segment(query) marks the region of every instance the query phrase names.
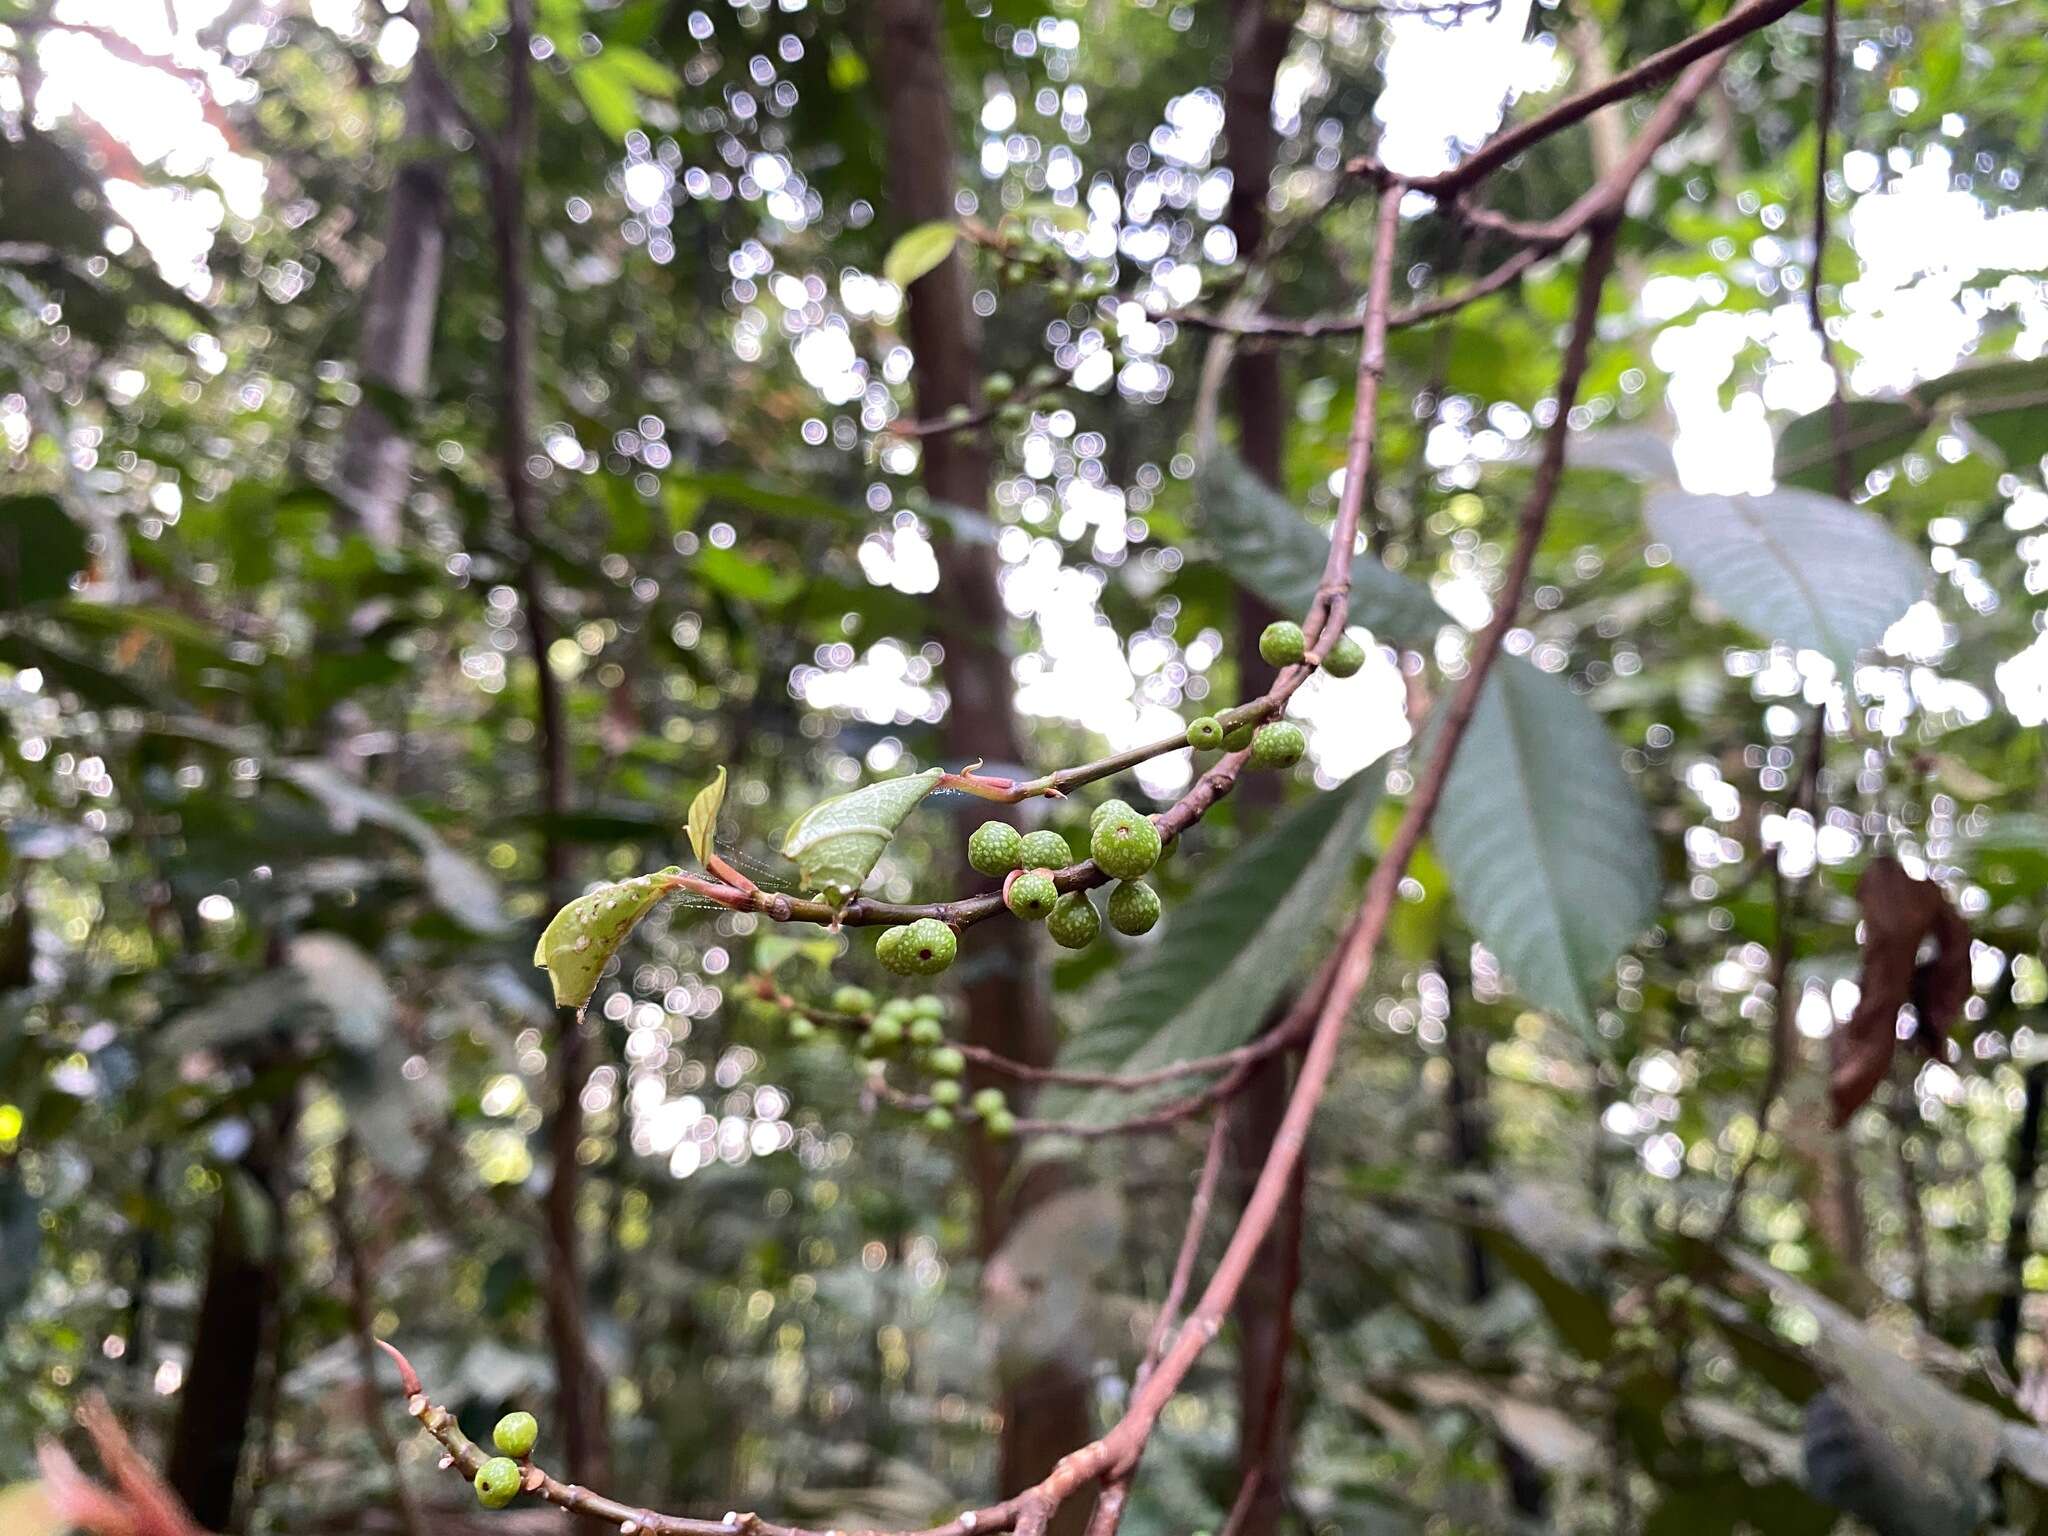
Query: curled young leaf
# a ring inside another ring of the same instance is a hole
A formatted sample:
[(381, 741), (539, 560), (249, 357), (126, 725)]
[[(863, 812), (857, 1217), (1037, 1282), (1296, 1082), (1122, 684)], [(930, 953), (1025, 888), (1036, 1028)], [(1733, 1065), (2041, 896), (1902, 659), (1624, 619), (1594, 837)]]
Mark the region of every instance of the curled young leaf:
[(936, 768), (917, 774), (881, 781), (813, 806), (798, 817), (785, 836), (781, 852), (798, 864), (801, 887), (836, 903), (849, 899), (860, 889), (904, 818), (936, 787), (944, 772)]
[(678, 888), (679, 867), (672, 866), (659, 872), (601, 886), (564, 906), (549, 923), (536, 945), (533, 964), (548, 971), (556, 1005), (583, 1009), (592, 995), (606, 965), (633, 930), (663, 897)]
[(693, 800), (688, 814), (686, 830), (694, 852), (700, 863), (707, 862), (713, 850), (715, 829), (725, 792), (727, 777), (726, 769), (721, 766), (713, 780), (697, 793)]

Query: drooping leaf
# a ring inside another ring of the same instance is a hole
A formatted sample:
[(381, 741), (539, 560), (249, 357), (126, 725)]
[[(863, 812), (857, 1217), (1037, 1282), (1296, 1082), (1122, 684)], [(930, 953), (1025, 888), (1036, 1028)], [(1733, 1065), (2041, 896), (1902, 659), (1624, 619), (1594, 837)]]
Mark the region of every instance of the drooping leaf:
[(534, 952), (534, 964), (548, 972), (556, 1006), (582, 1009), (592, 996), (608, 962), (631, 933), (661, 899), (678, 888), (680, 869), (672, 866), (663, 871), (601, 886), (562, 907), (541, 935)]
[[(1060, 1066), (1084, 1070), (1141, 1071), (1215, 1053), (1246, 1042), (1309, 956), (1360, 852), (1383, 776), (1370, 769), (1339, 788), (1303, 801), (1208, 877), (1190, 898), (1171, 907), (1159, 940), (1122, 967), (1087, 1028), (1070, 1037), (1060, 1053)], [(1045, 1114), (1099, 1123), (1125, 1118), (1146, 1106), (1190, 1091), (1200, 1079), (1190, 1079), (1138, 1093), (1103, 1091), (1084, 1096), (1070, 1091), (1049, 1096)]]
[(937, 785), (944, 771), (936, 768), (921, 773), (881, 781), (810, 807), (793, 822), (784, 839), (781, 852), (798, 864), (801, 887), (839, 902), (850, 898), (864, 883), (903, 820)]
[(375, 962), (353, 943), (338, 934), (312, 931), (293, 937), (286, 952), (307, 996), (327, 1013), (334, 1038), (348, 1051), (372, 1051), (385, 1039), (396, 1009), (396, 999)]
[(1591, 1028), (1595, 1002), (1618, 955), (1654, 916), (1658, 888), (1656, 852), (1645, 810), (1603, 725), (1582, 700), (1558, 681), (1517, 658), (1505, 658), (1494, 668), (1457, 755), (1431, 833), (1460, 908), (1481, 940), (1500, 959), (1522, 996), (1583, 1028)]
[(686, 830), (694, 852), (700, 863), (708, 859), (713, 849), (716, 826), (724, 797), (727, 779), (726, 768), (721, 764), (712, 782), (699, 791), (693, 799), (688, 813)]
[(892, 284), (904, 289), (943, 263), (953, 250), (959, 238), (958, 227), (949, 221), (934, 221), (915, 226), (900, 235), (883, 258), (883, 275)]
[[(1901, 1356), (1860, 1320), (1824, 1296), (1752, 1254), (1732, 1246), (1723, 1251), (1731, 1263), (1768, 1287), (1778, 1304), (1795, 1306), (1811, 1320), (1813, 1356), (1834, 1385), (1809, 1405), (1826, 1415), (1840, 1409), (1848, 1419), (1818, 1426), (1825, 1436), (1849, 1432), (1854, 1438), (1833, 1447), (1861, 1464), (1862, 1478), (1837, 1479), (1815, 1465), (1815, 1436), (1810, 1431), (1805, 1449), (1809, 1488), (1820, 1498), (1871, 1490), (1872, 1475), (1881, 1470), (1892, 1503), (1876, 1510), (1881, 1522), (1876, 1528), (1902, 1536), (1974, 1531), (1988, 1510), (1988, 1477), (2008, 1455), (2004, 1426), (1995, 1410), (1963, 1397)], [(1874, 1509), (1861, 1499), (1846, 1506), (1869, 1517)]]
[(1705, 595), (1760, 637), (1829, 655), (1846, 681), (1860, 652), (1879, 643), (1888, 627), (1922, 594), (1927, 580), (1925, 563), (1872, 513), (1807, 490), (1783, 490), (1760, 496), (1694, 494), (1672, 489), (1652, 491), (1645, 512), (1648, 527)]
[[(1857, 891), (1864, 933), (1857, 1008), (1844, 1028), (1844, 1046), (1836, 1057), (1829, 1085), (1833, 1123), (1843, 1125), (1884, 1080), (1896, 1052), (1899, 1009), (1911, 1002), (1918, 1016), (1917, 1044), (1938, 1059), (1949, 1029), (1971, 992), (1970, 931), (1937, 884), (1910, 876), (1893, 857), (1882, 855), (1872, 858), (1859, 881)], [(1919, 957), (1924, 942), (1933, 940), (1932, 956), (1923, 963)]]
[(1568, 468), (1575, 470), (1598, 469), (1624, 475), (1646, 483), (1677, 482), (1677, 472), (1670, 444), (1664, 436), (1643, 426), (1625, 426), (1577, 435), (1570, 440)]
[(383, 826), (405, 838), (421, 854), (423, 878), (431, 894), (446, 913), (471, 932), (495, 936), (510, 927), (500, 904), (496, 884), (482, 867), (446, 843), (425, 820), (398, 801), (353, 780), (324, 758), (291, 759), (273, 765), (275, 772), (321, 803), (344, 831), (363, 821)]
[[(1202, 530), (1232, 578), (1284, 613), (1297, 618), (1308, 612), (1331, 547), (1328, 533), (1314, 526), (1288, 501), (1257, 477), (1233, 451), (1218, 447), (1201, 466), (1194, 483)], [(1426, 645), (1450, 620), (1424, 586), (1387, 569), (1378, 556), (1368, 551), (1353, 561), (1348, 618), (1388, 643), (1405, 646)]]
[(50, 496), (22, 495), (0, 498), (0, 610), (63, 598), (69, 592), (71, 579), (88, 562), (85, 530)]

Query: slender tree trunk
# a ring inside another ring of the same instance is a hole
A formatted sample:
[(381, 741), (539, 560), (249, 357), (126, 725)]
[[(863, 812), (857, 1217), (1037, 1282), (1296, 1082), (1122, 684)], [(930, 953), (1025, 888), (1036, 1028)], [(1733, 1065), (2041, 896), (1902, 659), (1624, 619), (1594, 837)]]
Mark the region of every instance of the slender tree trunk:
[[(1287, 1506), (1292, 1442), (1286, 1373), (1293, 1332), (1291, 1315), (1304, 1226), (1303, 1183), (1297, 1178), (1233, 1308), (1240, 1362), (1238, 1469), (1241, 1484), (1256, 1480), (1234, 1527), (1240, 1536), (1268, 1536), (1277, 1529)], [(1266, 206), (1279, 144), (1271, 120), (1274, 82), (1291, 40), (1299, 6), (1263, 0), (1231, 0), (1232, 42), (1225, 89), (1225, 163), (1233, 176), (1227, 219), (1242, 261), (1257, 261), (1267, 236)], [(1231, 398), (1238, 426), (1238, 452), (1250, 470), (1275, 488), (1282, 484), (1287, 414), (1279, 352), (1272, 348), (1240, 347), (1232, 363)], [(1289, 1096), (1289, 1059), (1284, 1052), (1263, 1061), (1231, 1110), (1233, 1178), (1241, 1200), (1267, 1159)], [(1247, 700), (1269, 689), (1275, 673), (1258, 654), (1258, 634), (1279, 615), (1257, 595), (1241, 588), (1236, 601), (1238, 696)], [(1239, 785), (1238, 803), (1250, 816), (1274, 806), (1283, 783), (1278, 775), (1252, 775)]]
[(165, 1470), (168, 1481), (202, 1529), (224, 1532), (241, 1529), (240, 1480), (261, 1380), (265, 1343), (275, 1341), (283, 1252), (284, 1206), (296, 1117), (296, 1105), (289, 1097), (255, 1125), (254, 1141), (239, 1167), (260, 1193), (262, 1205), (256, 1208), (225, 1187), (217, 1209), (197, 1320)]
[[(939, 0), (877, 0), (874, 10), (892, 213), (899, 228), (955, 217), (955, 120), (939, 30)], [(932, 618), (945, 652), (944, 675), (951, 701), (943, 735), (947, 752), (958, 759), (1018, 763), (1024, 755), (1012, 707), (1013, 680), (994, 628), (1002, 614), (993, 551), (987, 545), (942, 539), (937, 549), (941, 577)], [(969, 274), (957, 251), (909, 288), (908, 325), (916, 361), (912, 377), (918, 414), (929, 419), (979, 404), (981, 363), (978, 332), (969, 303)], [(1036, 1482), (1093, 1433), (1088, 1380), (1066, 1361), (1050, 1361), (1008, 1386), (1003, 1405), (1000, 1488), (1008, 1496)], [(967, 990), (970, 1038), (1028, 1062), (1050, 1062), (1057, 1040), (1036, 976), (1031, 933), (1022, 925), (1001, 923), (981, 932), (976, 958), (985, 968)], [(984, 1258), (996, 1251), (1018, 1214), (1052, 1191), (1057, 1174), (1048, 1164), (1010, 1187), (1010, 1152), (985, 1138), (975, 1138), (974, 1172), (980, 1197), (979, 1245)], [(984, 442), (973, 432), (930, 436), (923, 444), (922, 481), (932, 499), (978, 509), (987, 504), (990, 467)], [(1064, 1509), (1051, 1527), (1056, 1536), (1080, 1531), (1087, 1510), (1078, 1502)], [(970, 800), (960, 810), (962, 849), (972, 824), (992, 813), (989, 806)]]
[[(539, 571), (540, 491), (526, 465), (533, 445), (531, 418), (534, 373), (525, 172), (533, 114), (531, 70), (532, 0), (512, 0), (505, 49), (508, 73), (506, 120), (488, 155), (502, 331), (501, 362), (504, 384), (498, 449), (504, 496), (520, 551), (517, 581), (536, 678), (537, 747), (543, 818), (542, 845), (545, 890), (551, 910), (571, 899), (567, 848), (558, 825), (569, 806), (568, 739), (561, 685), (548, 658), (554, 632)], [(578, 1207), (580, 1196), (581, 1092), (588, 1074), (588, 1034), (580, 1011), (561, 1010), (552, 1052), (547, 1140), (552, 1168), (543, 1210), (550, 1251), (544, 1294), (569, 1479), (586, 1486), (608, 1484), (610, 1454), (602, 1385), (589, 1354)]]
[[(447, 168), (442, 146), (445, 130), (442, 88), (423, 43), (406, 86), (404, 155), (386, 199), (384, 245), (364, 302), (358, 346), (359, 376), (367, 383), (409, 398), (422, 394), (428, 381), (447, 235)], [(411, 479), (414, 447), (411, 435), (372, 394), (355, 407), (343, 438), (336, 488), (342, 502), (372, 542), (388, 548), (399, 543)]]

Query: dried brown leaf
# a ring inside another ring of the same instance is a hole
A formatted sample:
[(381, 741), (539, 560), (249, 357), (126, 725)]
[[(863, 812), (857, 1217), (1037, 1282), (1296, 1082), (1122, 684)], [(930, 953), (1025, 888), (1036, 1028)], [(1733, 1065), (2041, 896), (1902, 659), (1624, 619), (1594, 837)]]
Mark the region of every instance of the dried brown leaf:
[[(1913, 1004), (1919, 1021), (1917, 1042), (1937, 1059), (1945, 1049), (1948, 1030), (1970, 995), (1970, 932), (1936, 884), (1910, 876), (1893, 857), (1873, 857), (1857, 886), (1864, 926), (1858, 1007), (1836, 1040), (1830, 1084), (1832, 1121), (1838, 1128), (1866, 1102), (1889, 1071), (1897, 1047), (1897, 1017), (1902, 1006)], [(1924, 964), (1919, 957), (1923, 943), (1932, 938), (1934, 952)]]

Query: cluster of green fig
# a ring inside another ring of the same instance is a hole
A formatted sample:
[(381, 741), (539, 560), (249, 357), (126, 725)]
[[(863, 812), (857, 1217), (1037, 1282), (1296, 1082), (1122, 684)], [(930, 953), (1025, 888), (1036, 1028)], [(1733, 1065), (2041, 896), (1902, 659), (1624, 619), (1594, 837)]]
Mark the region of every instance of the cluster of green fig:
[[(1207, 715), (1192, 720), (1185, 731), (1188, 747), (1201, 751), (1250, 752), (1249, 764), (1253, 769), (1278, 770), (1292, 767), (1305, 755), (1306, 737), (1299, 726), (1283, 719), (1262, 724), (1250, 719), (1227, 725), (1219, 716)], [(1275, 621), (1262, 630), (1258, 652), (1270, 666), (1281, 667), (1302, 663), (1306, 658), (1306, 636), (1301, 626), (1291, 621)], [(1367, 657), (1363, 646), (1347, 634), (1340, 637), (1320, 662), (1321, 669), (1338, 678), (1353, 677), (1363, 666)]]
[[(1101, 920), (1086, 890), (1059, 891), (1055, 875), (1076, 862), (1068, 839), (1058, 831), (1042, 830), (1022, 834), (1006, 823), (989, 820), (972, 833), (967, 853), (973, 869), (987, 876), (1004, 878), (1003, 901), (1012, 913), (1027, 921), (1043, 921), (1053, 942), (1070, 949), (1084, 948), (1100, 934)], [(1104, 873), (1118, 880), (1105, 905), (1110, 922), (1119, 932), (1134, 936), (1148, 932), (1159, 920), (1161, 905), (1156, 891), (1141, 879), (1159, 862), (1164, 846), (1156, 823), (1115, 798), (1097, 807), (1091, 817), (1088, 855)]]
[(473, 1484), (479, 1503), (490, 1510), (507, 1507), (522, 1489), (525, 1479), (525, 1465), (537, 1440), (538, 1424), (532, 1413), (517, 1411), (502, 1417), (493, 1430), (493, 1445), (500, 1454), (485, 1460), (474, 1475)]
[[(962, 1080), (968, 1064), (964, 1053), (947, 1039), (945, 1001), (933, 993), (878, 1001), (869, 989), (850, 984), (837, 987), (820, 1013), (829, 1013), (837, 1024), (860, 1029), (854, 1045), (872, 1074), (881, 1075), (896, 1058), (906, 1060), (927, 1077), (925, 1096), (931, 1101), (922, 1118), (926, 1128), (936, 1133), (952, 1130), (961, 1112), (970, 1112), (988, 1134), (1002, 1139), (1015, 1133), (1016, 1120), (1001, 1089), (985, 1087), (968, 1097)], [(792, 1039), (808, 1042), (819, 1037), (820, 1025), (810, 1014), (798, 1008), (790, 1010), (787, 1028)]]

